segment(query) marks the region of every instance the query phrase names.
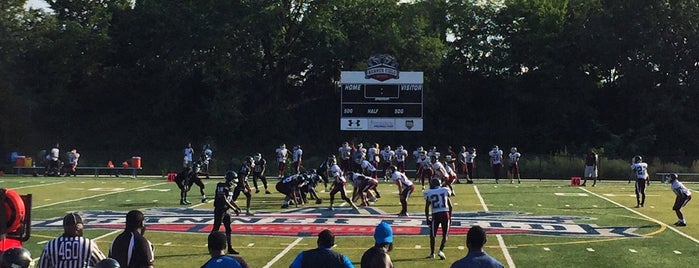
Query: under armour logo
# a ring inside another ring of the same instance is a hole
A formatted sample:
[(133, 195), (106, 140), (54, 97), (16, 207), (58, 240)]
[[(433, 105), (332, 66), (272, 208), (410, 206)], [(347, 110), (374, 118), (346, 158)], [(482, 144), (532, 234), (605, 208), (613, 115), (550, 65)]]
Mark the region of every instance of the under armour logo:
[(353, 127), (351, 126), (356, 125), (358, 127), (360, 126), (360, 122), (362, 121), (358, 120), (354, 120), (354, 123), (353, 120), (348, 120), (348, 126)]

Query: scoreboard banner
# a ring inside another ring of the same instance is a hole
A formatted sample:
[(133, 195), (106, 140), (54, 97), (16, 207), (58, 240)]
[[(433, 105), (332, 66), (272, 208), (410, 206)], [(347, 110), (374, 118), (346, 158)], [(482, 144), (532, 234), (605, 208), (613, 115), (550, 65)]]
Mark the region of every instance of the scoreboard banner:
[(361, 71), (342, 71), (340, 80), (341, 92), (341, 107), (340, 130), (347, 131), (423, 131), (423, 72), (400, 72), (400, 76), (392, 79), (378, 80)]

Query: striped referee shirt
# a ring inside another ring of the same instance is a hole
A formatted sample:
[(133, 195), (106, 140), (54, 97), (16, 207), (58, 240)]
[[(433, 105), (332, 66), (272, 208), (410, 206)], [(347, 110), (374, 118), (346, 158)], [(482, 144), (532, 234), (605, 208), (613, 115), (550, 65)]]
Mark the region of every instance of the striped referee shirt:
[(105, 258), (104, 254), (100, 251), (96, 242), (84, 237), (75, 237), (61, 236), (48, 242), (45, 247), (41, 255), (38, 268), (79, 268), (92, 267), (96, 265), (96, 263)]

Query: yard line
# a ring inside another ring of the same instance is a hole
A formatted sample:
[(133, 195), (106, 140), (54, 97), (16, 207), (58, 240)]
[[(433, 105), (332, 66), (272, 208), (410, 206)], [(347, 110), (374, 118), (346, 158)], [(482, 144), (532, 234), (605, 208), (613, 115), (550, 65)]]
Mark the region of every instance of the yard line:
[(277, 261), (281, 258), (287, 253), (304, 238), (300, 237), (290, 244), (281, 252), (266, 264), (263, 268), (268, 268), (270, 267)]
[(113, 231), (108, 233), (94, 238), (91, 240), (95, 241), (112, 235), (122, 231), (123, 230), (115, 230)]
[(56, 182), (45, 184), (30, 185), (26, 186), (16, 187), (10, 189), (20, 189), (36, 187), (48, 186), (52, 185), (66, 183), (63, 181), (59, 182)]
[[(496, 234), (496, 237), (498, 241), (500, 247), (504, 255), (508, 265), (510, 268), (514, 268), (516, 267), (508, 250), (505, 244), (504, 240), (500, 234)], [(479, 199), (482, 206), (485, 212), (488, 212), (489, 210), (487, 206), (476, 185), (473, 186), (473, 187), (476, 194)]]
[(163, 183), (159, 183), (151, 185), (143, 186), (135, 188), (105, 193), (80, 198), (76, 199), (66, 200), (48, 204), (38, 206), (34, 206), (33, 209), (35, 209), (47, 207), (55, 205), (67, 203), (84, 200), (87, 199), (109, 195), (126, 192), (140, 189), (145, 188), (166, 184), (166, 182), (161, 182)]
[(630, 208), (612, 200), (584, 188), (579, 188), (582, 190), (603, 199), (609, 202), (627, 210), (638, 215), (643, 217), (660, 225), (664, 226), (680, 235), (685, 237), (689, 239), (698, 244), (699, 244), (699, 239), (697, 239), (686, 234), (682, 232), (676, 228), (660, 221)]

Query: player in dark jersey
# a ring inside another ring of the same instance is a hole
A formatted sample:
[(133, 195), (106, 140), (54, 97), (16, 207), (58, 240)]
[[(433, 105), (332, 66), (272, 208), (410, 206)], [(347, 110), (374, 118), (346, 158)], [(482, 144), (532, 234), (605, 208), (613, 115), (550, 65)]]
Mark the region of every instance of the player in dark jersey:
[[(104, 254), (100, 251), (96, 242), (84, 237), (83, 236), (83, 221), (81, 216), (76, 213), (68, 213), (63, 219), (63, 223), (64, 233), (60, 236), (48, 242), (45, 247), (41, 255), (38, 268), (69, 267), (94, 267), (96, 263), (105, 258)], [(68, 250), (72, 254), (65, 254)]]
[(251, 188), (247, 180), (252, 171), (254, 167), (254, 159), (250, 156), (246, 156), (240, 169), (238, 173), (238, 180), (233, 191), (233, 194), (231, 203), (237, 206), (236, 202), (241, 192), (245, 195), (246, 199), (246, 215), (251, 216), (254, 214), (250, 211), (251, 195)]
[(315, 188), (322, 179), (315, 169), (311, 169), (301, 174), (306, 183), (306, 184), (298, 189), (300, 193), (304, 202), (307, 203), (306, 195), (309, 198), (307, 199), (316, 200), (316, 204), (322, 204), (322, 199), (318, 195)]
[(277, 183), (275, 187), (277, 191), (285, 195), (281, 208), (288, 208), (292, 202), (298, 207), (301, 200), (301, 194), (299, 190), (300, 188), (305, 186), (307, 182), (301, 174), (294, 174), (284, 178)]
[(252, 173), (253, 186), (256, 188), (255, 193), (259, 193), (260, 191), (258, 187), (257, 179), (260, 179), (262, 183), (265, 190), (265, 194), (272, 194), (268, 189), (268, 183), (264, 173), (266, 168), (266, 160), (262, 157), (261, 153), (256, 153), (253, 158), (254, 162), (254, 165)]
[(126, 218), (125, 230), (112, 241), (109, 252), (109, 257), (115, 259), (121, 267), (143, 267), (152, 268), (154, 261), (154, 248), (151, 242), (146, 239), (143, 235), (146, 229), (145, 222), (145, 216), (140, 210), (132, 210), (127, 213)]
[(234, 171), (228, 171), (225, 176), (225, 182), (217, 183), (215, 192), (214, 203), (214, 222), (212, 230), (212, 233), (218, 232), (223, 222), (226, 236), (228, 252), (230, 254), (238, 254), (238, 252), (233, 249), (231, 241), (231, 235), (232, 231), (231, 226), (231, 209), (238, 216), (241, 210), (236, 204), (232, 203), (233, 197), (233, 192), (231, 188), (239, 181), (239, 175)]
[(194, 180), (199, 180), (197, 175), (193, 167), (185, 167), (175, 178), (175, 182), (180, 190), (180, 197), (181, 195), (180, 204), (183, 205), (187, 205), (192, 203), (187, 200), (187, 194), (194, 182)]

